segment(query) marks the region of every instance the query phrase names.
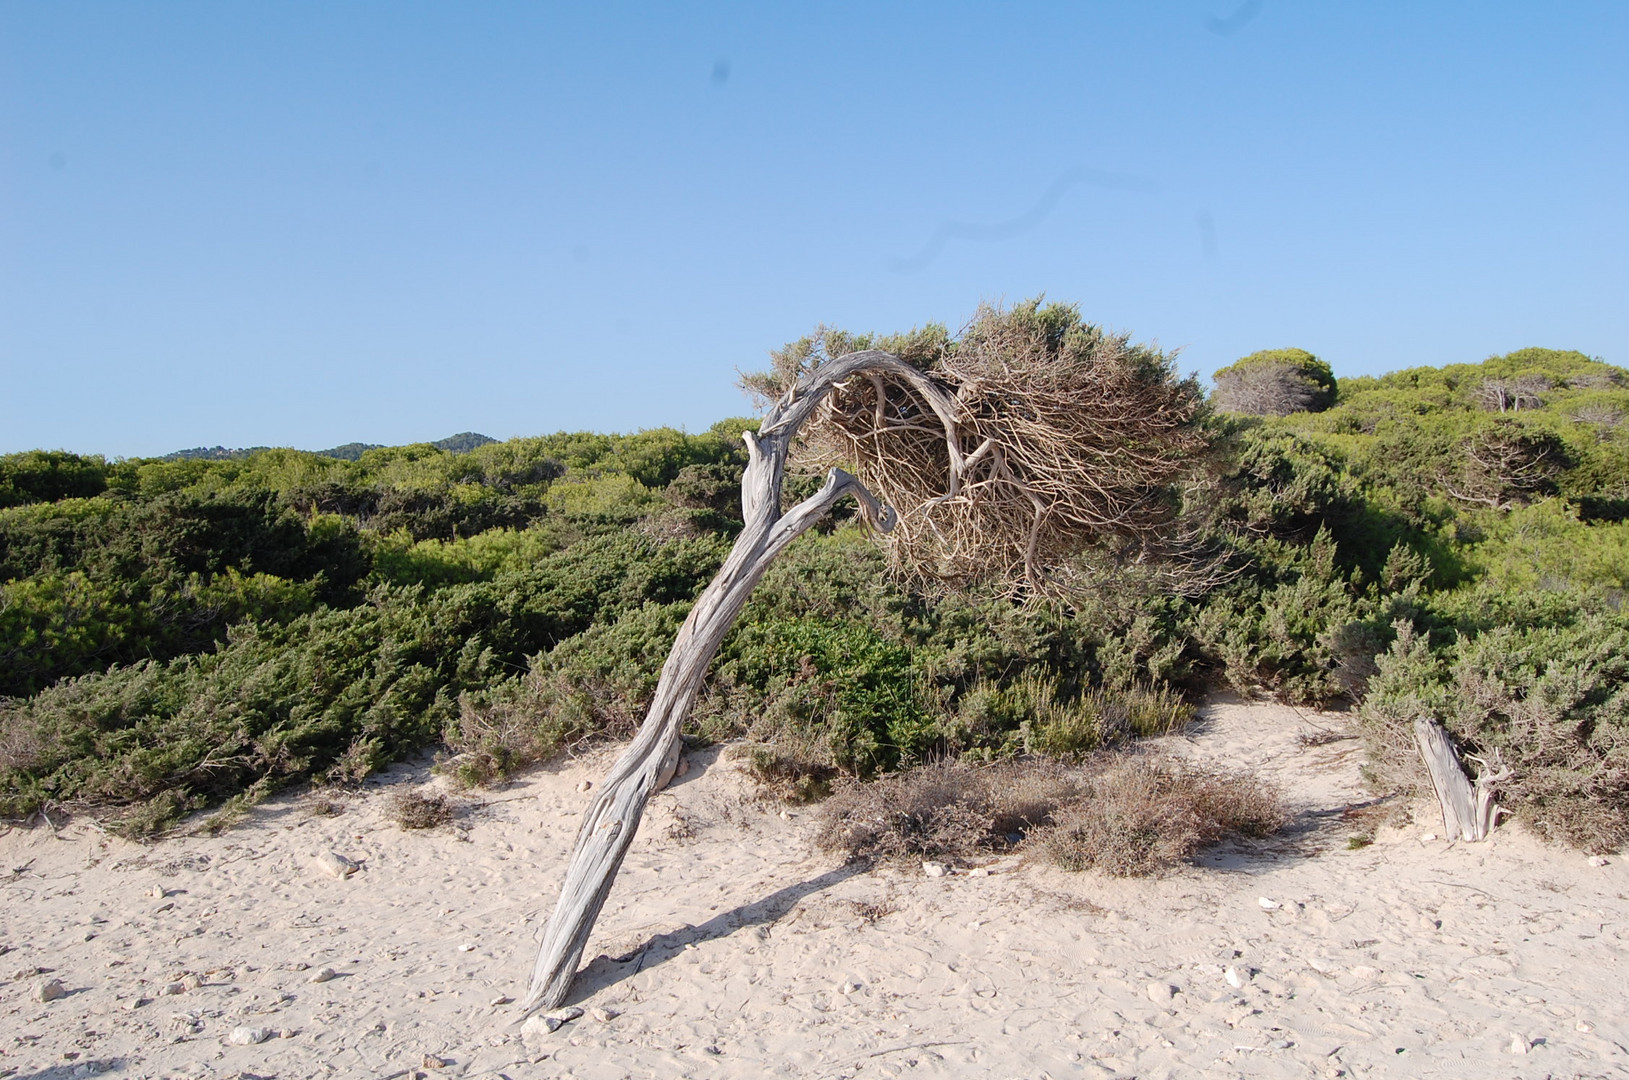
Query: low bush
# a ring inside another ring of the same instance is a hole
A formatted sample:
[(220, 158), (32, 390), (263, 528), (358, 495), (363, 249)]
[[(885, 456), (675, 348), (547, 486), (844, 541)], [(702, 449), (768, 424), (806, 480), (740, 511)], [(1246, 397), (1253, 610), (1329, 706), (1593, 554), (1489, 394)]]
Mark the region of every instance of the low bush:
[(420, 791), (403, 789), (396, 792), (390, 798), (387, 809), (388, 816), (403, 830), (421, 830), (433, 828), (451, 822), (455, 814), (454, 804), (444, 795), (437, 793), (426, 794)]
[(815, 760), (806, 752), (789, 751), (783, 744), (773, 747), (760, 744), (748, 744), (744, 752), (747, 770), (762, 789), (781, 801), (796, 804), (815, 802), (825, 798), (831, 794), (833, 783), (840, 774), (835, 767)]
[[(1629, 843), (1629, 635), (1623, 606), (1629, 572), (1629, 374), (1579, 353), (1527, 348), (1485, 361), (1334, 381), (1316, 359), (1292, 350), (1254, 356), (1233, 371), (1270, 395), (1262, 409), (1220, 390), (1214, 415), (1192, 485), (1158, 496), (1181, 536), (1155, 551), (1110, 543), (1078, 553), (1064, 574), (1073, 590), (1055, 605), (893, 576), (883, 547), (838, 516), (796, 542), (767, 572), (711, 669), (686, 736), (749, 740), (750, 769), (780, 797), (799, 801), (937, 759), (995, 763), (1036, 755), (1083, 768), (1133, 737), (1178, 730), (1192, 713), (1187, 699), (1220, 682), (1294, 702), (1362, 704), (1375, 781), (1393, 790), (1420, 783), (1409, 724), (1421, 711), (1444, 722), (1463, 754), (1495, 755), (1514, 772), (1498, 797), (1542, 835), (1603, 852)], [(218, 806), (221, 823), (279, 785), (354, 779), (396, 758), (444, 743), (461, 781), (499, 781), (584, 739), (624, 736), (641, 719), (674, 631), (740, 529), (741, 419), (704, 432), (566, 433), (474, 446), (353, 447), (346, 460), (288, 450), (251, 450), (210, 459), (111, 461), (56, 452), (0, 456), (0, 814), (23, 816), (59, 803), (93, 807), (134, 836), (163, 830), (178, 814)], [(881, 344), (930, 365), (951, 340), (943, 327), (885, 340), (826, 333), (827, 349)], [(923, 835), (954, 833), (962, 804), (951, 800)], [(813, 338), (780, 353), (782, 377), (809, 359)], [(1068, 309), (1025, 306), (1042, 330)], [(818, 476), (789, 481), (788, 499), (814, 490)]]
[(1037, 845), (1048, 860), (1068, 871), (1095, 869), (1114, 876), (1146, 876), (1160, 873), (1230, 835), (1261, 837), (1277, 831), (1286, 819), (1275, 793), (1254, 777), (1228, 776), (1200, 768), (1163, 762), (1140, 756), (1124, 756), (1087, 777), (1079, 797), (1057, 811), (1054, 823), (1037, 837)]
[(968, 859), (1017, 846), (1026, 840), (1047, 860), (1070, 871), (1094, 869), (1116, 876), (1154, 875), (1231, 835), (1261, 837), (1277, 831), (1287, 819), (1274, 791), (1253, 777), (1234, 776), (1123, 752), (1099, 756), (1074, 769), (1039, 758), (980, 765), (945, 760), (866, 783), (846, 782), (821, 808), (816, 844), (852, 858), (899, 860), (910, 858)]
[(1395, 644), (1379, 661), (1379, 671), (1360, 715), (1375, 780), (1383, 787), (1424, 795), (1431, 790), (1413, 744), (1412, 723), (1420, 715), (1442, 722), (1465, 760), (1473, 756), (1508, 766), (1513, 775), (1496, 787), (1498, 802), (1538, 835), (1596, 853), (1616, 851), (1629, 844), (1629, 620), (1619, 611), (1552, 595), (1547, 603), (1521, 604), (1522, 596), (1483, 596), (1437, 612), (1443, 644), (1433, 649), (1430, 634), (1401, 623)]
[(1077, 796), (1081, 784), (1074, 775), (1054, 764), (1031, 761), (977, 765), (956, 761), (940, 761), (866, 783), (847, 781), (822, 807), (814, 842), (825, 850), (841, 852), (851, 859), (966, 858), (1014, 846), (1028, 831), (1048, 823), (1057, 809)]

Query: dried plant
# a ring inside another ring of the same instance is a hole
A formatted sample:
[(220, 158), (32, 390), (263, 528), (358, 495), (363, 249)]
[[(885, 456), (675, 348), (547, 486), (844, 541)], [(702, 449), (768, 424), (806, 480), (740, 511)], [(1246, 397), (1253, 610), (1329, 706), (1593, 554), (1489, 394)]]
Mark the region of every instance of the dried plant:
[[(586, 811), (522, 1006), (528, 1013), (564, 1001), (590, 932), (652, 792), (668, 781), (679, 759), (679, 736), (712, 661), (750, 594), (773, 560), (845, 497), (857, 501), (861, 519), (881, 533), (895, 533), (894, 556), (907, 570), (955, 582), (995, 581), (1019, 594), (1061, 593), (1054, 570), (1096, 545), (1136, 559), (1179, 514), (1177, 482), (1207, 445), (1197, 384), (1176, 379), (1167, 356), (1081, 322), (1076, 308), (1034, 302), (1006, 311), (986, 307), (955, 343), (939, 332), (918, 333), (895, 349), (796, 348), (783, 351), (773, 372), (745, 380), (759, 394), (779, 393), (756, 432), (743, 432), (748, 458), (742, 481), (742, 528), (713, 581), (703, 590), (678, 631), (638, 732)], [(789, 454), (796, 449), (833, 462), (821, 487), (788, 507), (784, 484)]]
[(1461, 442), (1463, 457), (1459, 477), (1443, 483), (1445, 489), (1454, 499), (1504, 510), (1556, 492), (1556, 478), (1572, 463), (1565, 443), (1554, 433), (1522, 429), (1513, 421), (1501, 419)]
[(1057, 813), (1056, 823), (1039, 837), (1040, 848), (1051, 861), (1070, 871), (1093, 869), (1115, 876), (1146, 876), (1157, 874), (1229, 835), (1267, 836), (1281, 828), (1286, 818), (1275, 791), (1253, 777), (1233, 776), (1138, 756), (1126, 756), (1092, 777), (1081, 800)]
[(439, 794), (427, 794), (414, 790), (400, 790), (391, 797), (388, 807), (389, 816), (404, 830), (424, 830), (449, 823), (454, 817), (454, 805), (446, 796)]
[(1609, 404), (1599, 403), (1582, 405), (1572, 412), (1571, 417), (1577, 423), (1590, 424), (1602, 429), (1601, 435), (1604, 439), (1606, 433), (1623, 426), (1625, 419), (1623, 412)]
[[(929, 338), (928, 347), (901, 351), (906, 371), (866, 370), (838, 386), (804, 427), (801, 459), (850, 468), (865, 487), (899, 513), (889, 547), (899, 566), (920, 576), (960, 584), (995, 580), (1017, 591), (1056, 595), (1070, 584), (1072, 559), (1097, 546), (1134, 561), (1153, 559), (1181, 510), (1178, 487), (1209, 443), (1197, 419), (1202, 402), (1195, 382), (1176, 378), (1168, 356), (1080, 321), (1074, 309), (1031, 302), (1011, 309), (983, 308), (958, 339)], [(798, 359), (803, 372), (818, 370), (826, 355), (815, 347)]]
[(1033, 828), (1047, 824), (1058, 807), (1078, 796), (1081, 785), (1077, 776), (1051, 763), (1038, 761), (1010, 762), (980, 766), (956, 760), (926, 765), (870, 783), (848, 782), (822, 806), (815, 843), (823, 849), (841, 852), (851, 858), (964, 858), (1008, 847)]

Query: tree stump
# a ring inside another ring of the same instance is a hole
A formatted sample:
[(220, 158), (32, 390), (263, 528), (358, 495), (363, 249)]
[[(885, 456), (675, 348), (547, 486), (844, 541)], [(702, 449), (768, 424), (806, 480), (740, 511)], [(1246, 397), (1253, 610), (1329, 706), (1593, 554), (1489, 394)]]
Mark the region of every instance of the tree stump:
[(1498, 814), (1503, 812), (1493, 802), (1493, 784), (1512, 775), (1508, 769), (1490, 770), (1484, 761), (1474, 758), (1481, 767), (1474, 783), (1468, 779), (1457, 754), (1444, 728), (1434, 720), (1418, 716), (1414, 722), (1415, 741), (1428, 769), (1443, 818), (1446, 836), (1472, 842), (1484, 840), (1492, 831)]

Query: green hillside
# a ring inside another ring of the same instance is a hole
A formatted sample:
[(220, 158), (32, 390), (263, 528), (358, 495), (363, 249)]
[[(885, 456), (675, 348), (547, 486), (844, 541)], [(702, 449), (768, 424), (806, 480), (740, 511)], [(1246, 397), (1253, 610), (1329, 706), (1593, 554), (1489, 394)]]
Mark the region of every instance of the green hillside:
[[(1467, 753), (1499, 756), (1516, 771), (1501, 800), (1540, 833), (1597, 851), (1629, 841), (1629, 621), (1622, 609), (1629, 557), (1629, 373), (1576, 353), (1529, 349), (1483, 362), (1349, 379), (1292, 398), (1322, 411), (1208, 417), (1214, 451), (1195, 468), (1184, 511), (1209, 570), (1202, 577), (1166, 574), (1101, 555), (1065, 606), (914, 586), (890, 573), (878, 544), (844, 521), (798, 542), (771, 570), (719, 657), (690, 733), (757, 741), (761, 766), (810, 796), (838, 773), (870, 776), (929, 758), (1075, 754), (1182, 725), (1198, 695), (1219, 683), (1300, 703), (1357, 705), (1378, 785), (1394, 790), (1419, 783), (1405, 734), (1421, 711), (1442, 719)], [(739, 529), (740, 432), (752, 422), (734, 419), (695, 436), (665, 428), (623, 436), (574, 433), (482, 443), (479, 435), (337, 456), (272, 449), (236, 456), (110, 461), (52, 451), (0, 456), (0, 813), (19, 817), (51, 805), (92, 809), (139, 834), (194, 808), (236, 808), (290, 783), (349, 781), (428, 746), (471, 783), (494, 780), (586, 737), (625, 735), (637, 724), (672, 636)], [(1278, 349), (1305, 371), (1311, 354)]]

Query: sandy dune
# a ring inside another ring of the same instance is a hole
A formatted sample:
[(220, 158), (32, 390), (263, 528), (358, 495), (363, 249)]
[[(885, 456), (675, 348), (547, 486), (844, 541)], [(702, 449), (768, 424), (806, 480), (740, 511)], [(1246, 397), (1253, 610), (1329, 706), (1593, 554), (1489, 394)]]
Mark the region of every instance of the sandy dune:
[[(1617, 857), (1602, 866), (1504, 827), (1489, 844), (1452, 846), (1426, 837), (1442, 827), (1427, 806), (1406, 829), (1382, 829), (1373, 845), (1349, 851), (1347, 805), (1364, 802), (1356, 743), (1339, 738), (1341, 717), (1220, 701), (1172, 752), (1251, 767), (1281, 786), (1299, 816), (1290, 835), (1258, 848), (1229, 848), (1159, 881), (1120, 881), (998, 860), (980, 872), (930, 879), (914, 869), (861, 872), (810, 849), (808, 817), (753, 803), (745, 780), (715, 753), (696, 755), (686, 778), (655, 801), (597, 929), (576, 999), (589, 1013), (541, 1039), (522, 1040), (514, 1005), (497, 1003), (522, 991), (588, 780), (605, 767), (603, 754), (483, 796), (450, 827), (405, 834), (385, 817), (386, 787), (425, 780), (423, 768), (383, 776), (337, 816), (313, 816), (305, 800), (274, 801), (231, 832), (140, 846), (108, 837), (86, 823), (8, 832), (0, 844), (0, 1076), (257, 1077), (369, 1076), (710, 1077), (1629, 1077), (1629, 872)], [(363, 864), (348, 880), (323, 874), (313, 858), (332, 850)], [(67, 996), (42, 1003), (38, 990), (57, 979)]]

